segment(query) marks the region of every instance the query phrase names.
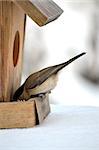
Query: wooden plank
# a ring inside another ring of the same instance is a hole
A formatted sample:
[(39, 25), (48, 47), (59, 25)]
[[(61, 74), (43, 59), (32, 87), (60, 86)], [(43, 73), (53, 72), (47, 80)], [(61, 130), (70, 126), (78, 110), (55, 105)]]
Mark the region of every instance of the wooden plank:
[(21, 1), (17, 0), (13, 0), (16, 4), (20, 6), (24, 11), (24, 13), (25, 13), (31, 17), (39, 26), (42, 26), (58, 18), (63, 12), (63, 11), (54, 1), (50, 0), (27, 0)]
[[(11, 18), (11, 2), (8, 3), (5, 1), (6, 2), (0, 1), (0, 28), (1, 32), (0, 37), (1, 44), (0, 45), (0, 55), (1, 59), (0, 64), (0, 77), (1, 81), (0, 88), (1, 92), (0, 90), (0, 101), (2, 101), (6, 98), (3, 98), (7, 96), (8, 98), (6, 99), (9, 99), (10, 96), (8, 95), (7, 88), (10, 93), (9, 87), (10, 89), (10, 84), (8, 88), (9, 81), (8, 81), (9, 79), (8, 74), (9, 66), (6, 64), (8, 64), (9, 52), (9, 43), (11, 36), (11, 29), (10, 31), (11, 27), (10, 29), (11, 22), (10, 24)], [(9, 19), (6, 18), (8, 17)], [(12, 72), (12, 67), (11, 70)]]
[(46, 118), (50, 111), (50, 107), (48, 98), (48, 94), (46, 94), (45, 97), (39, 98), (31, 98), (30, 100), (26, 101), (10, 102), (1, 102), (0, 105), (0, 128), (4, 129), (5, 128), (22, 128), (33, 127), (37, 124), (39, 124)]
[(38, 117), (38, 120), (40, 124), (47, 116), (50, 112), (50, 110), (49, 99), (48, 94), (44, 97), (46, 98), (41, 99), (43, 98), (39, 98), (35, 100), (37, 113)]
[[(11, 48), (12, 46), (12, 54), (14, 49), (14, 44), (15, 36), (18, 30), (19, 34), (19, 47), (18, 58), (17, 63), (14, 67), (14, 63), (12, 61), (13, 65), (14, 72), (13, 75), (13, 80), (11, 84), (12, 86), (11, 95), (10, 99), (12, 98), (13, 94), (17, 89), (20, 85), (22, 72), (23, 60), (23, 48), (24, 44), (25, 28), (25, 22), (26, 16), (22, 10), (13, 3), (13, 15), (12, 13), (13, 17), (12, 26), (11, 25), (12, 31), (12, 37), (10, 45)], [(16, 50), (17, 48), (17, 43), (16, 45)], [(16, 52), (15, 50), (15, 54), (16, 56)], [(11, 55), (10, 58), (12, 57)]]
[[(10, 101), (11, 98), (16, 89), (19, 87), (20, 83), (22, 68), (22, 60), (23, 52), (22, 54), (24, 35), (24, 21), (25, 15), (22, 9), (21, 9), (12, 2), (7, 0), (3, 1), (0, 1), (0, 101)], [(18, 35), (16, 39), (17, 39), (15, 43), (16, 43), (14, 47), (14, 43), (16, 34), (17, 33), (19, 34), (19, 38), (18, 39)], [(19, 53), (17, 50), (18, 46), (18, 42), (19, 44)], [(15, 56), (17, 55), (18, 57), (15, 57), (13, 61), (13, 56)], [(16, 59), (18, 58), (18, 60)], [(18, 41), (19, 39), (19, 42)]]
[(36, 124), (35, 108), (35, 104), (34, 101), (28, 102), (28, 101), (26, 102), (12, 102), (0, 103), (0, 128), (17, 128), (32, 127)]

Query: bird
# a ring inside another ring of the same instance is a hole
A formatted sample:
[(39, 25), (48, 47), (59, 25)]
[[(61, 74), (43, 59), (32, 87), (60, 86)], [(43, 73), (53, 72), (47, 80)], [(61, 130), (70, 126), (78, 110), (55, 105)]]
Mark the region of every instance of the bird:
[(81, 53), (77, 55), (65, 62), (60, 64), (48, 67), (34, 73), (29, 76), (25, 81), (16, 91), (13, 96), (12, 102), (13, 101), (24, 100), (26, 101), (30, 99), (30, 98), (39, 97), (43, 97), (46, 93), (50, 93), (52, 89), (53, 90), (56, 87), (58, 79), (58, 72), (71, 63), (80, 57), (86, 54), (86, 52), (82, 52), (84, 53)]

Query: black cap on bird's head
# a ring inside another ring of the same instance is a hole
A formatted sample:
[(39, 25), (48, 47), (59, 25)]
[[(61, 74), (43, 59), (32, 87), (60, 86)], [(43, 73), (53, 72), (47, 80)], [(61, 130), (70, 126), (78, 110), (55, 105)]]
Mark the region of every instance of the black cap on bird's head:
[(24, 88), (24, 84), (18, 88), (14, 94), (12, 102), (13, 101), (19, 100), (18, 99), (23, 92)]

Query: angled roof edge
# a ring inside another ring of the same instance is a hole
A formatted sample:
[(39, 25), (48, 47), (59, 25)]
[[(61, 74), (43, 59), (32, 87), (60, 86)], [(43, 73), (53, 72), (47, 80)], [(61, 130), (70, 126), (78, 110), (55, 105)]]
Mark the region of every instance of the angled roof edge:
[(58, 18), (63, 12), (63, 11), (56, 3), (51, 0), (13, 0), (13, 2), (23, 9), (25, 14), (26, 14), (30, 17), (31, 17), (33, 21), (34, 21), (40, 26), (42, 26)]

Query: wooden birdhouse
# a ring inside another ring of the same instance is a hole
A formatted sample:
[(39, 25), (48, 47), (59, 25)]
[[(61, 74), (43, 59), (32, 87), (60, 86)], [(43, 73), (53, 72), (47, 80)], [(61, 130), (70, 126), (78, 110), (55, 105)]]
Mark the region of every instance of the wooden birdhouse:
[[(48, 106), (48, 95), (42, 100), (41, 101), (37, 99), (25, 102), (10, 102), (14, 93), (20, 85), (22, 69), (23, 55), (23, 46), (25, 33), (25, 29), (26, 15), (27, 15), (40, 26), (42, 26), (54, 20), (59, 17), (62, 13), (63, 12), (61, 8), (55, 3), (51, 0), (23, 0), (25, 1), (17, 0), (8, 0), (2, 1), (4, 0), (0, 1), (0, 128), (4, 128), (25, 127), (30, 127), (34, 126), (37, 122), (37, 119), (39, 122), (44, 119), (49, 111), (49, 108), (47, 112), (46, 110), (46, 106)], [(43, 114), (41, 113), (42, 108), (43, 110)], [(36, 116), (39, 115), (39, 117)], [(40, 110), (39, 108), (40, 105)]]

